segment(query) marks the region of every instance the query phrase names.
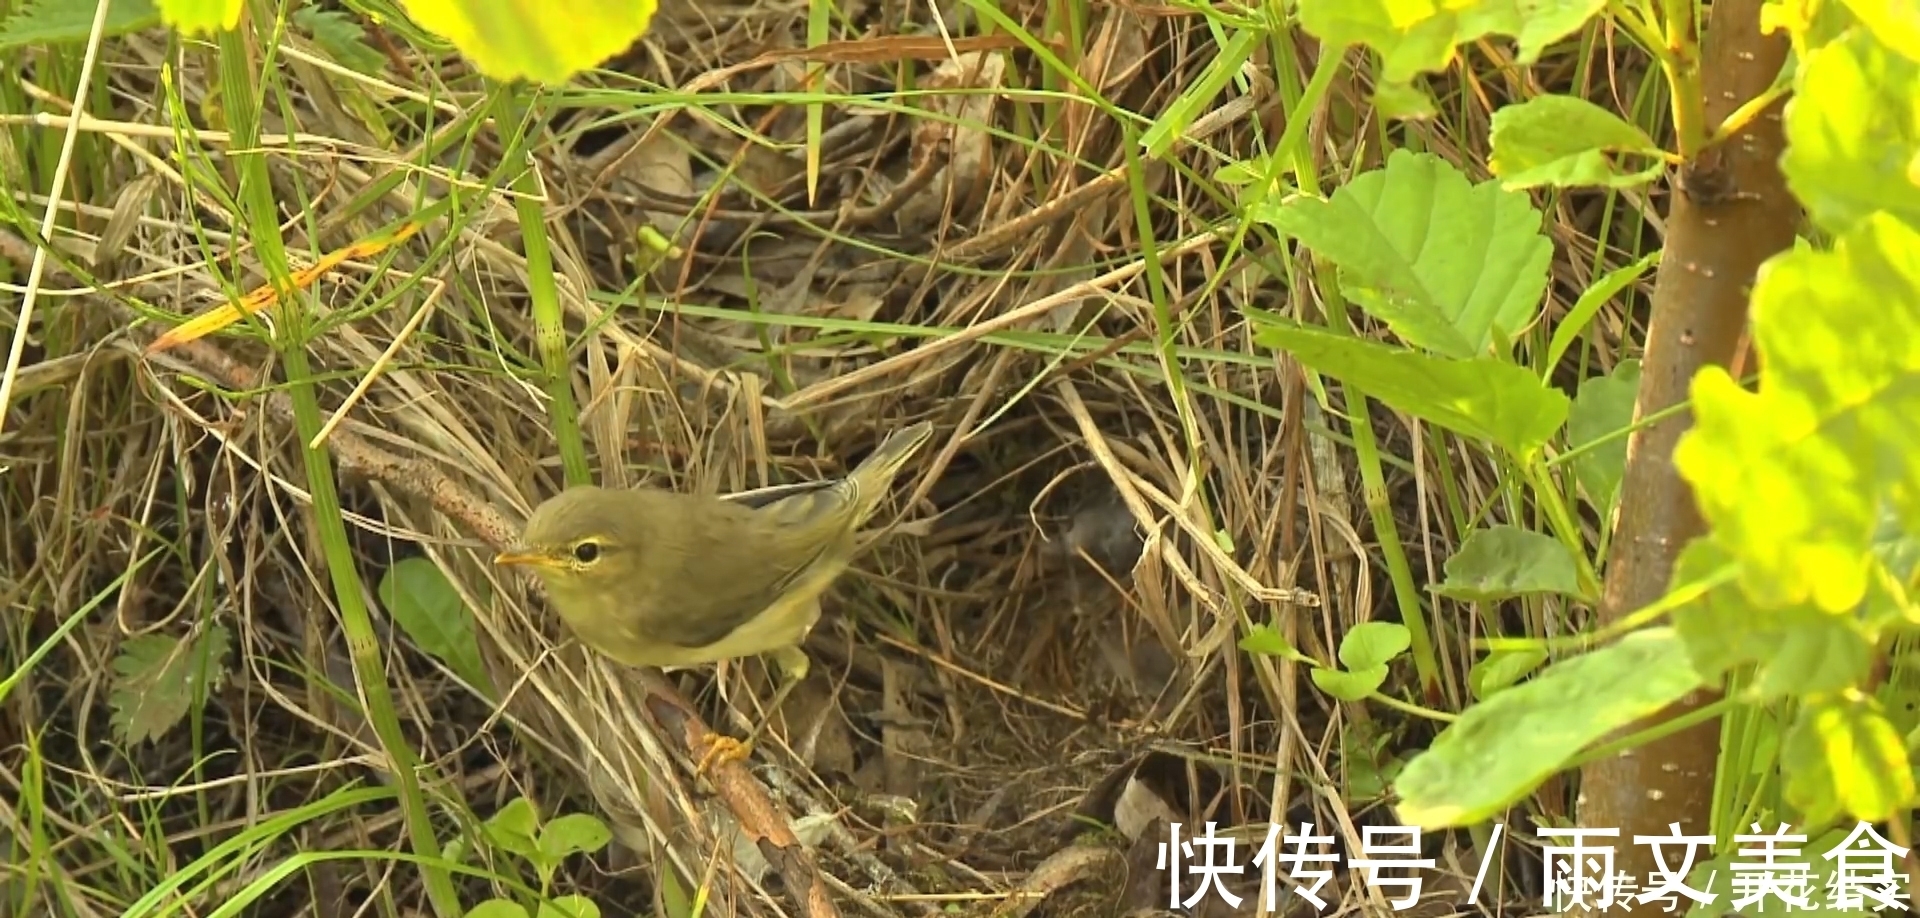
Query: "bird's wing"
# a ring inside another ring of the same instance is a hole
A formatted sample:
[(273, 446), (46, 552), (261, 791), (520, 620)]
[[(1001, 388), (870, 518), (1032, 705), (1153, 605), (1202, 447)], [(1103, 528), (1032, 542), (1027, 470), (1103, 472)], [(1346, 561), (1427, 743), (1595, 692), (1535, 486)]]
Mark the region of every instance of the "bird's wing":
[(720, 495), (718, 499), (739, 504), (755, 509), (762, 509), (788, 497), (831, 487), (835, 482), (831, 480), (815, 480), (777, 485)]
[(820, 482), (815, 487), (786, 494), (766, 503), (757, 510), (762, 518), (771, 520), (781, 528), (795, 531), (820, 529), (824, 526), (831, 528), (847, 528), (851, 520), (846, 511), (861, 497), (859, 485), (851, 478)]
[[(657, 560), (674, 572), (668, 582), (681, 585), (671, 595), (650, 599), (645, 631), (656, 638), (686, 648), (699, 648), (718, 642), (786, 596), (791, 589), (818, 588), (808, 577), (820, 570), (822, 561), (846, 551), (847, 534), (823, 523), (823, 518), (814, 514), (759, 511), (733, 502), (702, 511), (703, 525), (688, 528), (683, 538), (658, 543), (676, 556)], [(780, 505), (813, 498), (821, 492), (811, 492), (775, 502)]]
[[(670, 540), (688, 549), (686, 556), (673, 560), (682, 570), (680, 582), (702, 585), (675, 608), (655, 601), (646, 627), (659, 638), (690, 648), (704, 647), (723, 639), (779, 602), (789, 610), (814, 601), (850, 559), (856, 530), (863, 526), (900, 468), (931, 437), (932, 425), (923, 421), (893, 434), (844, 479), (765, 489), (737, 500), (694, 499), (710, 502), (706, 509), (694, 511), (702, 520), (697, 540)], [(737, 575), (723, 578), (698, 576), (703, 571), (721, 570)]]

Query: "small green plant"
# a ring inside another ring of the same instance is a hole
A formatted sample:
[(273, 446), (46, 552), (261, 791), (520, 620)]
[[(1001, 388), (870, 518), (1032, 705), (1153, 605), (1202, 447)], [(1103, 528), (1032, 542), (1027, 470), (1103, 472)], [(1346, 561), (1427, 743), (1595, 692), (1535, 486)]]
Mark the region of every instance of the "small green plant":
[[(1410, 645), (1409, 629), (1398, 623), (1376, 621), (1360, 623), (1346, 633), (1337, 652), (1339, 666), (1323, 664), (1302, 653), (1277, 631), (1267, 626), (1255, 627), (1238, 644), (1243, 650), (1309, 664), (1312, 681), (1324, 692), (1346, 701), (1379, 700), (1402, 707), (1409, 706), (1378, 692), (1389, 674), (1388, 663), (1406, 652)], [(1420, 712), (1436, 716), (1435, 712)]]
[(482, 659), (472, 617), (454, 586), (433, 562), (423, 556), (401, 559), (386, 571), (378, 587), (378, 595), (383, 607), (421, 650), (443, 661), (460, 677), (485, 693), (492, 689)]
[[(532, 868), (538, 879), (537, 894), (525, 900), (497, 897), (481, 901), (465, 912), (466, 918), (599, 918), (600, 910), (590, 898), (575, 894), (553, 895), (554, 876), (566, 858), (576, 853), (593, 854), (606, 847), (612, 836), (604, 821), (585, 813), (564, 814), (541, 825), (534, 805), (524, 797), (515, 797), (482, 824), (482, 835), (494, 851), (513, 856)], [(458, 857), (458, 841), (449, 846), (449, 854)]]
[(189, 715), (199, 711), (209, 693), (217, 689), (226, 676), (226, 656), (231, 640), (228, 630), (218, 623), (210, 623), (185, 640), (161, 633), (141, 635), (126, 639), (112, 665), (116, 676), (109, 700), (113, 710), (112, 726), (130, 744), (159, 739)]

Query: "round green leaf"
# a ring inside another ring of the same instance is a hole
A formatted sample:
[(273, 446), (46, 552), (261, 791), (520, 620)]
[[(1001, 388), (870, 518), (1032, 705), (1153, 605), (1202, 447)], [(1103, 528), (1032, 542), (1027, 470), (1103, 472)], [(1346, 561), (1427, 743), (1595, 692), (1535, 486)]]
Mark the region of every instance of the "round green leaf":
[(555, 818), (540, 831), (539, 846), (542, 853), (555, 862), (576, 852), (595, 853), (608, 844), (612, 837), (609, 829), (603, 821), (596, 817), (585, 813), (574, 813)]
[(1342, 639), (1338, 654), (1341, 663), (1349, 670), (1357, 671), (1377, 666), (1382, 668), (1410, 647), (1410, 634), (1403, 624), (1393, 622), (1369, 621), (1355, 625)]

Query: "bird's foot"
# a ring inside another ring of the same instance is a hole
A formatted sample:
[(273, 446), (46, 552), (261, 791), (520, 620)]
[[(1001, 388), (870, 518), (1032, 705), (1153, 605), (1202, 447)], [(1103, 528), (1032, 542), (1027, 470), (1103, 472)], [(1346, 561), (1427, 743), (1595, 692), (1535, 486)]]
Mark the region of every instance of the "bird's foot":
[(707, 748), (697, 765), (695, 773), (696, 777), (708, 776), (712, 768), (724, 763), (745, 761), (750, 756), (751, 748), (750, 742), (743, 742), (719, 733), (710, 733), (707, 737)]

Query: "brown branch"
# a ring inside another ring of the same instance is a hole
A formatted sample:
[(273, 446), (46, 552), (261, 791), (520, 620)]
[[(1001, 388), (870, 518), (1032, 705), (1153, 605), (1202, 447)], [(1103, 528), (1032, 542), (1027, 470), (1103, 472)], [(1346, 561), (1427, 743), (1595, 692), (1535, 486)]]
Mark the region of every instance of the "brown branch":
[[(1777, 164), (1785, 145), (1779, 100), (1740, 130), (1683, 166), (1671, 201), (1664, 255), (1655, 287), (1635, 417), (1642, 417), (1686, 401), (1693, 376), (1705, 365), (1730, 366), (1742, 342), (1752, 284), (1761, 263), (1792, 245), (1800, 211)], [(1615, 869), (1635, 878), (1655, 876), (1654, 848), (1630, 843), (1635, 834), (1665, 835), (1676, 821), (1684, 834), (1708, 834), (1721, 725), (1714, 719), (1583, 768), (1578, 821), (1583, 826), (1618, 829)], [(1689, 488), (1672, 463), (1673, 448), (1692, 420), (1684, 410), (1631, 436), (1619, 516), (1598, 616), (1604, 628), (1665, 595), (1679, 551), (1706, 530)], [(1785, 36), (1764, 36), (1758, 28), (1762, 0), (1720, 0), (1713, 4), (1702, 54), (1702, 93), (1708, 127), (1719, 125), (1744, 103), (1768, 91), (1790, 48)], [(1719, 692), (1702, 690), (1627, 732), (1671, 719), (1712, 702)], [(1654, 907), (1617, 898), (1628, 915), (1651, 913)]]

